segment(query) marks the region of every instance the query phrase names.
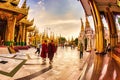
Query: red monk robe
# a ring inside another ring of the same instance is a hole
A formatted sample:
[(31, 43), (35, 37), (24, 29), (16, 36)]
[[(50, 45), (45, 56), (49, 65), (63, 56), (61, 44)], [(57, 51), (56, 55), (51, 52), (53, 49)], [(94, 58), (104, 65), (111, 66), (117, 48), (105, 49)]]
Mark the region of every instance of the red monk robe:
[(46, 58), (46, 56), (48, 51), (47, 47), (47, 43), (43, 43), (42, 46), (41, 56), (42, 58)]

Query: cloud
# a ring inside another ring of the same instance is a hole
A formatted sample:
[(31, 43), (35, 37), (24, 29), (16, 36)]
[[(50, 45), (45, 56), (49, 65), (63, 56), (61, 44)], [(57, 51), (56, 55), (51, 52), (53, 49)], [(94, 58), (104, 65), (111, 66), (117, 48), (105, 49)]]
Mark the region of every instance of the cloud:
[(77, 2), (74, 0), (35, 0), (37, 1), (36, 4), (32, 1), (35, 4), (29, 3), (28, 3), (30, 6), (29, 17), (28, 15), (29, 19), (33, 19), (34, 18), (35, 22), (34, 20), (34, 25), (36, 25), (39, 31), (42, 32), (48, 27), (52, 28), (51, 29), (51, 31), (55, 32), (58, 36), (60, 34), (68, 38), (68, 37), (72, 36), (77, 37), (79, 35), (80, 29), (80, 17), (83, 17), (84, 13), (83, 15), (83, 10), (80, 9), (82, 9), (80, 5), (79, 6), (79, 2)]
[(42, 1), (39, 1), (38, 3), (39, 5), (42, 4)]
[[(43, 12), (34, 13), (35, 23), (35, 24), (41, 33), (42, 31), (43, 33), (44, 29), (47, 29), (45, 28), (50, 27), (52, 32), (53, 32), (58, 35), (60, 34), (65, 37), (68, 38), (74, 36), (74, 37), (78, 37), (80, 30), (80, 22), (79, 18), (75, 19), (74, 16), (70, 16), (73, 15), (69, 13), (62, 16), (63, 17), (59, 16), (55, 16), (46, 12), (47, 11), (41, 11)], [(32, 13), (30, 17), (33, 17), (33, 13)], [(31, 12), (33, 11), (32, 9)]]

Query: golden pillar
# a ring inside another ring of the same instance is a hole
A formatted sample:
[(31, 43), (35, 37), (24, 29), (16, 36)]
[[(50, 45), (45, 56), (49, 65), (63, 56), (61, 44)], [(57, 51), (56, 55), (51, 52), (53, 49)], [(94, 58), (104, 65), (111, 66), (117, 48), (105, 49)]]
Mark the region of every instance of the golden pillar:
[(113, 15), (113, 14), (108, 7), (106, 9), (105, 16), (108, 23), (109, 30), (110, 38), (110, 43), (112, 48), (115, 47), (116, 43), (117, 45), (118, 39), (117, 29), (115, 25), (115, 21)]
[(92, 15), (93, 17), (95, 28), (95, 47), (97, 51), (99, 47), (98, 40), (99, 40), (98, 37), (98, 30), (97, 26), (98, 28), (97, 24), (96, 13), (95, 15), (94, 9), (91, 3), (90, 3)]
[(90, 0), (89, 3), (90, 3), (90, 7), (91, 7), (94, 20), (95, 24), (95, 30), (96, 34), (95, 32), (96, 36), (96, 49), (98, 52), (99, 53), (103, 53), (104, 51), (104, 29), (103, 24), (101, 19), (100, 14), (94, 0)]
[(8, 16), (7, 22), (7, 26), (5, 35), (6, 35), (5, 43), (6, 45), (10, 45), (13, 44), (14, 40), (15, 27), (16, 21), (16, 17), (12, 15), (9, 17)]
[(27, 36), (28, 38), (27, 31), (27, 27), (25, 27), (25, 46), (27, 43)]
[(25, 44), (25, 28), (26, 26), (24, 24), (20, 27), (22, 27), (22, 34), (21, 32), (22, 36), (20, 37), (22, 37), (21, 44), (23, 47)]
[(17, 45), (20, 45), (22, 41), (22, 23), (19, 23), (19, 29), (17, 39)]
[[(96, 42), (96, 49), (98, 52), (99, 53), (103, 53), (104, 51), (104, 29), (103, 24), (101, 19), (100, 14), (96, 5), (95, 1), (93, 0), (89, 0), (89, 2), (91, 9), (94, 21), (95, 27), (95, 34), (96, 38), (95, 36)], [(103, 57), (98, 55), (95, 55), (94, 64), (94, 66), (92, 76), (90, 80), (98, 80), (101, 74), (102, 67), (103, 63)]]
[[(98, 52), (99, 53), (103, 53), (104, 51), (104, 29), (103, 24), (101, 19), (100, 14), (96, 5), (95, 1), (93, 0), (89, 0), (89, 2), (91, 9), (94, 21), (95, 27), (95, 33), (96, 45), (96, 49)], [(96, 54), (94, 62), (94, 67), (92, 75), (91, 80), (98, 80), (100, 75), (101, 75), (102, 65), (103, 63), (102, 59), (103, 61), (103, 57), (98, 55), (98, 57)]]

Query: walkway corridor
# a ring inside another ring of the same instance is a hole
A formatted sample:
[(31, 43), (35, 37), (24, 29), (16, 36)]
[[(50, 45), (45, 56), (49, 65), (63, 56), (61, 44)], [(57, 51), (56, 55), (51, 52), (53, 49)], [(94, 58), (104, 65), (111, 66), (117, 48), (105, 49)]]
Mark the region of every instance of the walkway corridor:
[(0, 61), (2, 62), (3, 60), (3, 62), (7, 61), (5, 62), (7, 63), (0, 63), (0, 80), (78, 80), (81, 74), (83, 66), (84, 66), (84, 62), (85, 62), (89, 55), (89, 53), (85, 52), (82, 60), (79, 59), (79, 51), (78, 53), (77, 49), (71, 49), (70, 47), (66, 48), (62, 49), (64, 48), (59, 47), (54, 59), (53, 63), (53, 67), (51, 67), (50, 68), (48, 58), (47, 60), (47, 64), (45, 65), (41, 65), (42, 61), (42, 59), (36, 54), (34, 54), (35, 50), (34, 48), (30, 48), (29, 50), (22, 50), (18, 53), (14, 54), (1, 54), (0, 57)]

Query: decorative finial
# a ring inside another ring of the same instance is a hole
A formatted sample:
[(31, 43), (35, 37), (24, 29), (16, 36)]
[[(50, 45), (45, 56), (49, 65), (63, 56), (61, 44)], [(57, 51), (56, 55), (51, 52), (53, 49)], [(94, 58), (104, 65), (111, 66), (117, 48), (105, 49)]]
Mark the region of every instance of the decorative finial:
[(28, 1), (24, 0), (24, 2), (21, 8), (27, 8), (26, 2)]
[(85, 31), (84, 30), (84, 27), (83, 22), (81, 17), (81, 32)]

